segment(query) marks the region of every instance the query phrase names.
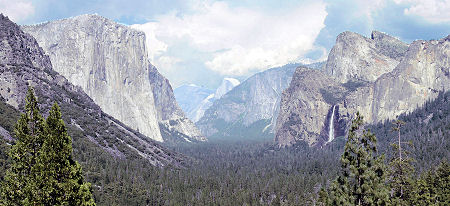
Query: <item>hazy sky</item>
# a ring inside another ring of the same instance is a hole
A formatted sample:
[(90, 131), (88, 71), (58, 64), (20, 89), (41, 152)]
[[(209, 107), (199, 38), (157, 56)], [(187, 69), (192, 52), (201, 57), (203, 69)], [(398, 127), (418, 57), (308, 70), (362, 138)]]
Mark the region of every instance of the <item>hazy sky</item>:
[(450, 0), (306, 0), (302, 1), (276, 0), (242, 0), (222, 1), (200, 0), (44, 0), (0, 0), (0, 11), (19, 24), (32, 24), (89, 13), (95, 13), (144, 31), (147, 36), (147, 43), (151, 62), (158, 67), (159, 71), (168, 78), (175, 88), (189, 82), (215, 89), (224, 77), (234, 77), (242, 80), (259, 71), (293, 62), (311, 62), (325, 59), (338, 34), (344, 31), (352, 31), (368, 36), (372, 30), (382, 31), (409, 43), (416, 39), (439, 39), (450, 34)]

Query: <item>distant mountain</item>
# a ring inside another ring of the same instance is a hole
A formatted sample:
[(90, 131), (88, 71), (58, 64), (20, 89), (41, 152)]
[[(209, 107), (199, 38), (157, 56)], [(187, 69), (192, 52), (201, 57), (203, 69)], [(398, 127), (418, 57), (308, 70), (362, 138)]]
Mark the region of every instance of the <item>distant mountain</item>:
[(177, 101), (184, 105), (187, 110), (184, 110), (192, 121), (197, 122), (203, 116), (205, 111), (211, 106), (212, 106), (213, 102), (220, 98), (235, 87), (240, 84), (239, 80), (232, 78), (224, 78), (218, 88), (214, 91), (191, 84), (189, 85), (184, 85), (176, 89), (175, 90), (176, 96), (178, 95)]
[(198, 86), (194, 84), (191, 84), (187, 85), (183, 85), (175, 89), (174, 90), (174, 94), (177, 101), (182, 110), (186, 113), (187, 117), (195, 122), (194, 119), (196, 111), (195, 109), (199, 106), (202, 101), (210, 95), (214, 93), (214, 90)]
[[(19, 26), (0, 14), (0, 82), (1, 122), (0, 129), (6, 139), (12, 139), (13, 126), (18, 110), (23, 110), (28, 86), (33, 86), (42, 111), (45, 117), (54, 101), (60, 105), (63, 118), (68, 128), (68, 132), (74, 139), (74, 153), (83, 152), (88, 155), (107, 153), (110, 159), (136, 160), (143, 159), (155, 166), (181, 165), (182, 161), (181, 156), (166, 149), (140, 133), (126, 126), (122, 123), (104, 112), (81, 88), (70, 83), (66, 78), (54, 71), (49, 58), (31, 35), (24, 33)], [(98, 157), (91, 156), (92, 159), (81, 161), (82, 163), (94, 161)], [(13, 107), (4, 106), (7, 104)]]
[(193, 119), (194, 123), (200, 120), (204, 115), (205, 111), (210, 108), (217, 99), (219, 99), (228, 92), (230, 91), (235, 87), (240, 84), (239, 80), (232, 78), (224, 78), (222, 81), (221, 85), (217, 88), (214, 94), (209, 95), (203, 100), (200, 103), (195, 109), (195, 113)]
[(239, 80), (232, 78), (224, 78), (222, 81), (221, 85), (217, 88), (214, 94), (214, 98), (217, 99), (219, 99), (224, 95), (235, 87), (239, 85), (240, 84)]
[(54, 69), (75, 85), (80, 87), (107, 113), (152, 139), (162, 142), (168, 140), (172, 141), (177, 139), (181, 141), (205, 141), (204, 137), (191, 121), (186, 118), (182, 110), (178, 107), (170, 84), (149, 61), (147, 55), (147, 50), (153, 48), (146, 48), (144, 33), (97, 15), (82, 15), (76, 17), (49, 22), (37, 25), (23, 26), (24, 31), (34, 36), (51, 60)]
[(310, 145), (325, 144), (338, 136), (345, 135), (350, 121), (358, 110), (368, 123), (377, 123), (387, 120), (393, 119), (402, 114), (411, 112), (425, 103), (437, 97), (439, 92), (450, 90), (450, 35), (440, 40), (425, 41), (421, 40), (415, 41), (408, 46), (396, 39), (379, 32), (373, 32), (370, 39), (351, 32), (344, 32), (337, 37), (336, 44), (331, 51), (326, 65), (325, 72), (303, 68), (298, 68), (293, 77), (289, 87), (283, 93), (277, 124), (275, 141), (281, 147), (290, 146), (299, 141), (305, 141)]
[(273, 128), (275, 122), (273, 118), (277, 116), (282, 91), (287, 88), (295, 70), (300, 64), (289, 64), (284, 66), (267, 70), (256, 74), (250, 77), (214, 102), (210, 108), (206, 110), (204, 115), (196, 124), (207, 137), (216, 138), (255, 138), (260, 139), (266, 137), (273, 137)]

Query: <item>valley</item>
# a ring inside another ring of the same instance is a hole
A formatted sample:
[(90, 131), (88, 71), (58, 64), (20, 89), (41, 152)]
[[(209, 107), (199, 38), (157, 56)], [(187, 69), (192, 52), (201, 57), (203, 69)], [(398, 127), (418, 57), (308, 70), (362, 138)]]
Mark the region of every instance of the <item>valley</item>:
[[(155, 40), (158, 36), (148, 34), (144, 27), (126, 25), (97, 14), (86, 14), (29, 25), (19, 25), (5, 15), (0, 15), (0, 181), (0, 205), (13, 204), (7, 195), (9, 177), (16, 172), (14, 152), (20, 151), (23, 139), (19, 131), (26, 131), (26, 138), (41, 138), (40, 133), (28, 128), (35, 128), (33, 124), (19, 124), (30, 115), (29, 108), (36, 106), (44, 119), (51, 116), (55, 104), (59, 105), (63, 128), (58, 128), (70, 136), (70, 156), (82, 169), (82, 179), (88, 183), (88, 190), (97, 205), (358, 205), (362, 201), (378, 201), (367, 205), (445, 205), (449, 203), (450, 167), (448, 161), (450, 157), (450, 34), (438, 38), (407, 42), (379, 31), (372, 31), (368, 37), (355, 32), (345, 31), (335, 36), (336, 41), (323, 56), (315, 61), (295, 59), (251, 69), (250, 73), (240, 74), (235, 65), (220, 60), (234, 72), (215, 71), (215, 77), (202, 76), (222, 80), (206, 86), (186, 81), (173, 87), (172, 76), (165, 77), (166, 70), (158, 60), (164, 52), (174, 52)], [(218, 54), (232, 50), (207, 48), (218, 58)], [(37, 97), (35, 105), (30, 99), (30, 91)], [(374, 180), (361, 183), (355, 177)], [(184, 33), (177, 41), (184, 38), (196, 43)], [(271, 54), (282, 59), (280, 51)], [(22, 152), (25, 156), (37, 152)], [(52, 133), (46, 126), (42, 131)], [(218, 62), (210, 60), (205, 65)], [(160, 32), (155, 25), (153, 32)], [(354, 169), (353, 164), (362, 166)]]

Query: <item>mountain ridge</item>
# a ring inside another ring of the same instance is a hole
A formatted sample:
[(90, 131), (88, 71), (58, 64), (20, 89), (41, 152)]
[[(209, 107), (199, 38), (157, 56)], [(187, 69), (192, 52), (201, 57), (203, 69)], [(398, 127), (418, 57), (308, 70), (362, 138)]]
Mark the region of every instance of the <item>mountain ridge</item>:
[[(194, 141), (205, 141), (204, 137), (190, 120), (186, 118), (176, 102), (170, 84), (148, 60), (146, 47), (144, 33), (98, 15), (83, 15), (49, 22), (41, 24), (21, 27), (35, 37), (50, 57), (56, 71), (67, 77), (69, 81), (80, 87), (107, 113), (120, 120), (134, 129), (138, 130), (150, 138), (161, 142), (168, 138), (181, 138), (177, 135), (180, 133)], [(175, 121), (176, 125), (166, 124), (171, 120)], [(166, 131), (162, 137), (162, 130)]]
[[(294, 71), (299, 64), (289, 64), (282, 67), (273, 68), (256, 74), (247, 79), (227, 93), (221, 98), (215, 101), (211, 107), (205, 111), (205, 115), (196, 123), (202, 132), (208, 137), (215, 136), (215, 138), (256, 138), (260, 137), (271, 138), (272, 134), (272, 129), (275, 122), (274, 117), (278, 110), (279, 98), (283, 89), (287, 87)], [(240, 132), (237, 130), (243, 130), (247, 132)]]
[[(70, 135), (85, 142), (89, 142), (115, 158), (122, 159), (143, 159), (155, 166), (166, 166), (170, 165), (181, 166), (182, 156), (168, 150), (136, 131), (129, 128), (105, 113), (101, 109), (80, 87), (72, 84), (64, 77), (53, 70), (49, 57), (45, 55), (43, 50), (32, 36), (22, 31), (19, 26), (0, 14), (0, 93), (2, 102), (11, 106), (16, 110), (23, 110), (25, 103), (25, 95), (29, 86), (33, 87), (44, 116), (46, 116), (51, 106), (55, 101), (59, 104)], [(73, 146), (78, 149), (78, 144)]]
[[(422, 40), (414, 41), (401, 56), (394, 52), (387, 52), (400, 61), (392, 70), (379, 75), (376, 80), (367, 79), (361, 79), (357, 72), (347, 78), (341, 78), (349, 68), (363, 68), (367, 65), (365, 61), (360, 60), (368, 57), (358, 52), (342, 54), (345, 61), (339, 58), (340, 53), (334, 53), (334, 48), (330, 53), (329, 62), (346, 62), (347, 67), (337, 67), (333, 64), (328, 64), (325, 73), (314, 79), (326, 82), (326, 84), (320, 84), (301, 77), (313, 72), (320, 72), (299, 68), (296, 72), (290, 86), (283, 94), (280, 115), (278, 116), (275, 142), (281, 147), (289, 146), (298, 141), (306, 141), (310, 146), (325, 144), (331, 133), (335, 136), (344, 135), (354, 114), (358, 111), (363, 115), (368, 123), (377, 123), (385, 120), (394, 119), (401, 114), (411, 112), (429, 100), (433, 100), (437, 96), (439, 91), (448, 91), (450, 87), (449, 63), (450, 53), (450, 35), (439, 40), (426, 41)], [(397, 48), (398, 39), (390, 42), (384, 42), (384, 47)], [(338, 42), (335, 46), (339, 48), (344, 44), (355, 43), (351, 38), (347, 43)], [(330, 74), (329, 71), (338, 69), (345, 71)], [(349, 35), (347, 31), (337, 37), (342, 40), (342, 36)], [(367, 67), (369, 73), (376, 67)], [(352, 38), (358, 35), (351, 33)], [(374, 32), (372, 36), (380, 34)], [(374, 50), (370, 50), (371, 52), (381, 52)], [(377, 53), (373, 53), (372, 56), (377, 56)], [(337, 112), (332, 112), (335, 107)], [(363, 73), (367, 70), (359, 70)], [(333, 124), (329, 120), (333, 118)], [(393, 37), (382, 37), (391, 39)]]

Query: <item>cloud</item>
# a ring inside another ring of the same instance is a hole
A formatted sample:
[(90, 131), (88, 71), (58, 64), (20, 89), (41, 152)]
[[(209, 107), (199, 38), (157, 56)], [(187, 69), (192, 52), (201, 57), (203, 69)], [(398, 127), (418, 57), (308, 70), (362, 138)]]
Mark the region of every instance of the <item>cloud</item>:
[(432, 23), (437, 23), (450, 22), (450, 0), (425, 0), (427, 1), (419, 0), (394, 0), (395, 3), (409, 5), (409, 7), (404, 9), (404, 15), (414, 15), (422, 17), (428, 21)]
[(13, 0), (15, 1), (7, 0), (0, 0), (0, 12), (9, 17), (12, 21), (16, 22), (20, 22), (26, 19), (34, 14), (35, 9), (31, 1), (23, 0)]
[(159, 66), (157, 67), (164, 68), (167, 70), (173, 70), (176, 64), (182, 61), (181, 60), (181, 59), (175, 57), (167, 56), (161, 56), (160, 58), (156, 59), (157, 60), (153, 63)]
[(146, 34), (146, 42), (149, 60), (153, 63), (157, 60), (157, 56), (158, 57), (167, 50), (168, 45), (161, 41), (156, 38), (156, 32), (158, 27), (158, 23), (154, 22), (147, 22), (149, 23), (131, 25), (132, 28), (142, 31)]
[(145, 31), (151, 40), (147, 40), (149, 45), (168, 45), (156, 47), (156, 53), (149, 54), (156, 62), (170, 51), (171, 47), (182, 42), (187, 42), (187, 45), (211, 58), (204, 61), (206, 67), (223, 75), (248, 75), (254, 72), (300, 60), (310, 49), (315, 49), (314, 42), (320, 31), (324, 26), (324, 20), (327, 15), (324, 3), (315, 1), (305, 3), (297, 7), (275, 11), (268, 11), (239, 7), (231, 7), (225, 2), (202, 3), (198, 4), (194, 12), (184, 15), (174, 12), (156, 17), (156, 21), (134, 27)]

